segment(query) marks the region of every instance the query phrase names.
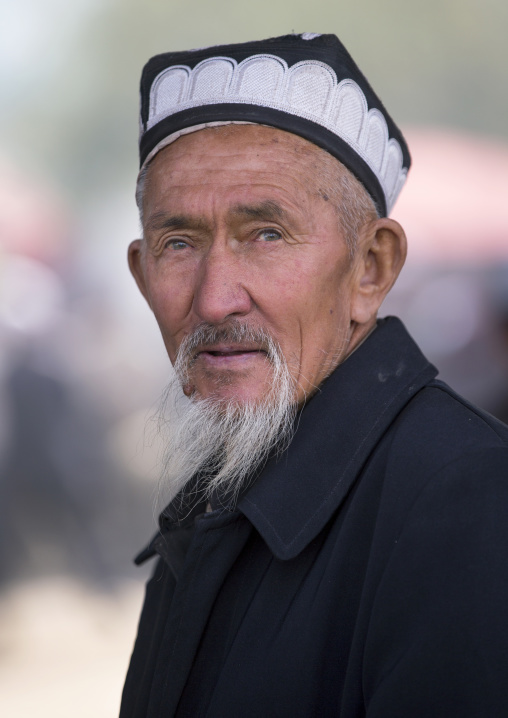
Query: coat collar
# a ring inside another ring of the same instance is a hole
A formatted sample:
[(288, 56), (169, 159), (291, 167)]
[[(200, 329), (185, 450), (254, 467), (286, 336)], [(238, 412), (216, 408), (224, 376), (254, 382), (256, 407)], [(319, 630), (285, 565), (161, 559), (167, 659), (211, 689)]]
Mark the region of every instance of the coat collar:
[(437, 370), (427, 361), (398, 318), (390, 317), (379, 321), (377, 329), (368, 338), (326, 381), (302, 411), (297, 431), (288, 449), (278, 459), (270, 461), (252, 486), (239, 501), (238, 508), (255, 527), (276, 557), (283, 560), (294, 558), (315, 538), (344, 500), (373, 449), (396, 416), (415, 394), (436, 376)]

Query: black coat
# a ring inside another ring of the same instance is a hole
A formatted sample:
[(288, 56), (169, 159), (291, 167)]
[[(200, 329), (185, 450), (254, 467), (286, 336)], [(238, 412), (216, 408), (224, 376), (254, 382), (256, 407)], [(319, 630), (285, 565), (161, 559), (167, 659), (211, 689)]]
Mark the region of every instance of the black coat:
[[(121, 718), (311, 718), (488, 718), (508, 716), (508, 428), (472, 406), (434, 378), (436, 374), (397, 319), (384, 320), (363, 345), (335, 371), (304, 409), (296, 436), (284, 457), (270, 462), (233, 512), (217, 510), (180, 524), (163, 517), (160, 533), (145, 553), (162, 556), (150, 581), (123, 696)], [(185, 559), (181, 548), (186, 534), (193, 535)]]

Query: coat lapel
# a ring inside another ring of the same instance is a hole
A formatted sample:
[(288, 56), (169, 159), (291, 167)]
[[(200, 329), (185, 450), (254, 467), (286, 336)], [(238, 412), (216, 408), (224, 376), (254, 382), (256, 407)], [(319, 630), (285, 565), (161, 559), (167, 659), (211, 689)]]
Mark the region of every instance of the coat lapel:
[(398, 319), (392, 317), (380, 321), (378, 327), (363, 345), (336, 369), (302, 411), (298, 428), (291, 444), (283, 455), (270, 461), (253, 486), (242, 498), (238, 507), (251, 521), (277, 558), (286, 560), (297, 556), (321, 530), (344, 500), (376, 444), (397, 415), (417, 392), (437, 375), (437, 370), (428, 362)]

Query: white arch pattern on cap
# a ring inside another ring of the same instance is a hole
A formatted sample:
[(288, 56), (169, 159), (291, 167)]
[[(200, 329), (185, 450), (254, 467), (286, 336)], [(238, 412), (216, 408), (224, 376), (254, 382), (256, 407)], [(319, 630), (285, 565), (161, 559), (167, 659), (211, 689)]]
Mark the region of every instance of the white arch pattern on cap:
[(260, 54), (249, 57), (240, 63), (229, 57), (216, 57), (205, 59), (192, 69), (185, 65), (173, 66), (162, 71), (155, 79), (150, 90), (149, 114), (146, 131), (165, 118), (177, 112), (208, 104), (254, 104), (278, 110), (313, 121), (340, 137), (366, 162), (378, 179), (385, 195), (388, 215), (391, 210), (407, 178), (407, 169), (403, 167), (403, 154), (399, 143), (389, 136), (386, 120), (381, 112), (375, 108), (368, 110), (367, 101), (359, 85), (350, 78), (338, 83), (335, 71), (328, 64), (315, 60), (301, 61), (289, 68), (283, 59), (274, 55)]

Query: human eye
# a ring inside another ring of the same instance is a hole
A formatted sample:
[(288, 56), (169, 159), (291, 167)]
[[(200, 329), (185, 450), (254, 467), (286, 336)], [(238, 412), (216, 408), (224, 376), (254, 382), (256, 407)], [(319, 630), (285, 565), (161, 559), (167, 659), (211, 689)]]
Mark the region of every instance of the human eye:
[(259, 233), (258, 231), (257, 237), (260, 241), (267, 242), (273, 242), (282, 239), (282, 232), (272, 228), (262, 229)]
[(185, 249), (189, 247), (189, 243), (184, 239), (179, 237), (167, 239), (164, 243), (164, 249), (168, 249), (176, 251), (180, 251)]

